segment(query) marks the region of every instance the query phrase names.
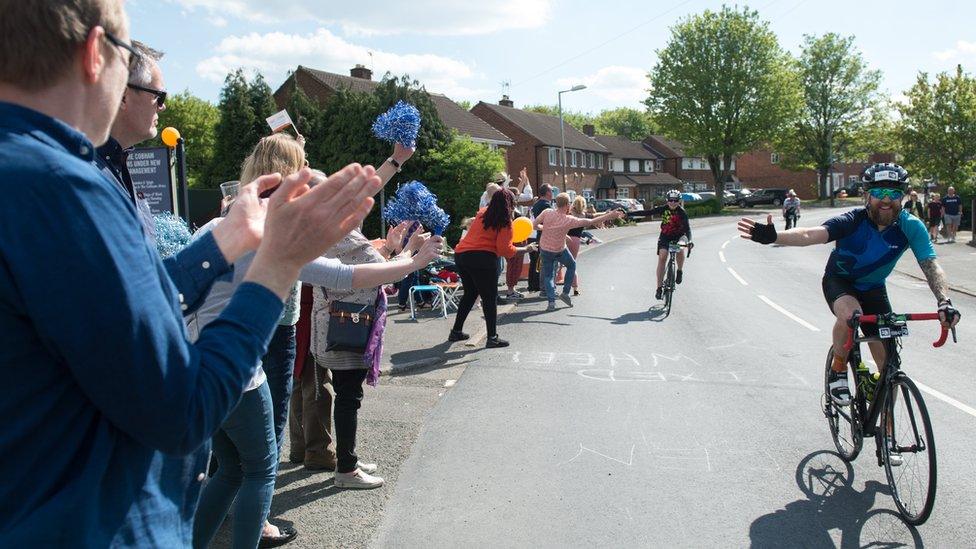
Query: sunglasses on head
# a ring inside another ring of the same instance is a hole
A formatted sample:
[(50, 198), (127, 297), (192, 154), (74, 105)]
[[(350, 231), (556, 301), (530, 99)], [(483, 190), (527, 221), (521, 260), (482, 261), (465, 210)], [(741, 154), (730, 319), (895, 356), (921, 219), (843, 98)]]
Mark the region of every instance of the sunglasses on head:
[(868, 190), (868, 192), (873, 198), (881, 200), (888, 197), (891, 200), (900, 200), (906, 194), (902, 191), (897, 189), (883, 188), (873, 188)]
[(167, 91), (159, 90), (138, 85), (129, 83), (127, 86), (132, 89), (145, 92), (151, 94), (155, 97), (155, 102), (158, 108), (164, 107), (167, 96)]
[(112, 44), (117, 47), (128, 51), (130, 55), (128, 61), (128, 69), (131, 74), (141, 58), (141, 56), (132, 45), (121, 40), (111, 33), (105, 30), (104, 34), (105, 38)]

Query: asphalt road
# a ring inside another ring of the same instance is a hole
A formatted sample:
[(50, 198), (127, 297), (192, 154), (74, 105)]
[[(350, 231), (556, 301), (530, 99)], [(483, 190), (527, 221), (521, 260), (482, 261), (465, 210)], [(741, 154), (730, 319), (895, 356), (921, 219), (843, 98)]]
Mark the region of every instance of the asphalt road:
[[(976, 478), (973, 464), (976, 436), (976, 378), (972, 370), (976, 336), (976, 299), (954, 294), (954, 301), (970, 321), (959, 326), (960, 343), (933, 350), (936, 324), (915, 323), (903, 351), (904, 369), (928, 389), (924, 395), (932, 416), (939, 458), (938, 496), (931, 519), (915, 530), (896, 516), (883, 471), (873, 461), (873, 441), (851, 467), (836, 458), (820, 407), (823, 365), (832, 319), (821, 294), (820, 279), (829, 247), (783, 248), (761, 246), (735, 236), (734, 217), (695, 229), (696, 245), (670, 317), (662, 318), (653, 299), (654, 236), (628, 238), (593, 249), (579, 261), (584, 293), (569, 307), (546, 314), (544, 301), (528, 300), (505, 318), (499, 332), (514, 342), (510, 348), (477, 353), (455, 385), (435, 404), (402, 468), (372, 545), (381, 547), (806, 546), (903, 546), (971, 547), (976, 526)], [(925, 284), (895, 273), (888, 283), (895, 310), (913, 312), (934, 310), (934, 301)], [(800, 224), (814, 224), (832, 212), (807, 212)]]

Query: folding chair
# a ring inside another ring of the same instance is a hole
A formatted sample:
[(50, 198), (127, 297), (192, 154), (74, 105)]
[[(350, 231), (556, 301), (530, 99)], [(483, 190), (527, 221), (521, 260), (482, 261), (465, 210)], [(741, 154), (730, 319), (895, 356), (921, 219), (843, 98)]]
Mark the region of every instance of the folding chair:
[[(457, 282), (448, 282), (432, 282), (432, 284), (441, 288), (443, 294), (446, 300), (446, 307), (452, 307), (456, 312), (458, 308), (459, 300), (457, 294), (461, 288), (461, 284)], [(434, 306), (436, 307), (440, 298), (440, 295), (435, 299)]]
[(416, 320), (415, 309), (415, 293), (419, 291), (433, 291), (436, 295), (432, 305), (437, 306), (438, 302), (439, 302), (442, 312), (442, 317), (447, 318), (446, 298), (444, 289), (436, 285), (427, 284), (429, 285), (416, 285), (410, 288), (409, 293), (409, 302), (411, 313), (411, 319)]

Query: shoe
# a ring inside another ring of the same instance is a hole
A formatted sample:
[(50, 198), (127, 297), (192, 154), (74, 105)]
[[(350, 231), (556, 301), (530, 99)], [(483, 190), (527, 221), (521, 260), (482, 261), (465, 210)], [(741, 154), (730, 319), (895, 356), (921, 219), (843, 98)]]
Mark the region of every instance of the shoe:
[(552, 311), (556, 310), (556, 306), (554, 301), (549, 301), (548, 304), (546, 311)]
[(896, 467), (903, 465), (904, 459), (901, 453), (894, 449), (894, 444), (890, 437), (885, 436), (884, 441), (886, 447), (891, 449), (888, 459), (891, 466)]
[(579, 289), (574, 289), (573, 292), (573, 296), (576, 297), (580, 295), (581, 293)]
[(676, 273), (676, 277), (675, 280), (676, 284), (680, 284), (682, 283), (683, 275), (683, 271), (679, 269)]
[(573, 307), (572, 299), (571, 298), (569, 294), (570, 293), (562, 293), (559, 295), (559, 299), (564, 302), (567, 306), (572, 307)]
[(449, 334), (448, 341), (454, 342), (466, 340), (470, 338), (470, 335), (459, 331), (451, 330)]
[(842, 372), (832, 370), (828, 379), (828, 386), (830, 395), (833, 402), (839, 406), (849, 406), (851, 401), (851, 394), (849, 388), (848, 380), (846, 371)]
[(486, 344), (486, 348), (496, 348), (505, 347), (509, 346), (509, 342), (505, 340), (501, 339), (496, 335), (487, 338)]
[(377, 464), (373, 463), (364, 463), (360, 461), (357, 461), (357, 468), (361, 471), (367, 474), (371, 475), (375, 474), (378, 469)]
[(290, 542), (296, 538), (298, 534), (297, 530), (291, 527), (286, 527), (278, 526), (280, 535), (271, 537), (262, 535), (258, 545), (258, 549), (272, 548), (284, 545)]
[(522, 293), (513, 290), (513, 291), (507, 293), (505, 296), (506, 299), (522, 299), (525, 297)]
[(662, 287), (658, 287), (655, 293), (655, 297), (657, 300), (661, 300), (663, 295), (663, 289)]
[(352, 489), (372, 489), (380, 487), (384, 484), (384, 479), (368, 474), (359, 469), (351, 473), (335, 473), (334, 483), (337, 488)]

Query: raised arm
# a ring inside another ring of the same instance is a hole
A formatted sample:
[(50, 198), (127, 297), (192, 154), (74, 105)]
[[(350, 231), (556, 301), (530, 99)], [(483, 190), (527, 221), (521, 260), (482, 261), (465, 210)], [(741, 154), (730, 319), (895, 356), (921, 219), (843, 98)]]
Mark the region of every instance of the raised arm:
[[(376, 175), (380, 177), (383, 187), (391, 180), (394, 175), (400, 171), (400, 167), (408, 161), (415, 152), (415, 148), (409, 148), (405, 147), (399, 143), (395, 143), (393, 153), (376, 171)], [(399, 167), (393, 164), (394, 161), (401, 166)], [(390, 159), (394, 160), (391, 163)]]
[(753, 219), (743, 218), (738, 222), (738, 229), (741, 237), (765, 244), (775, 243), (784, 246), (805, 246), (829, 243), (829, 234), (826, 226), (806, 227), (796, 228), (777, 233), (772, 221), (772, 216), (768, 215), (766, 224), (756, 223)]

